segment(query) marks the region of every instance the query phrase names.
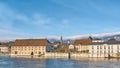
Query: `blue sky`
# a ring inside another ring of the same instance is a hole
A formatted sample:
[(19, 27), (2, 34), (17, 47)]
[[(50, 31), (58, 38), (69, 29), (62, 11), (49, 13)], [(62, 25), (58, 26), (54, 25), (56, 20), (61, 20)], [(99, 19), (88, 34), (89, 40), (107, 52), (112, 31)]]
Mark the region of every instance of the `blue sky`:
[(85, 34), (108, 33), (113, 32), (119, 32), (120, 30), (120, 24), (119, 26), (120, 20), (120, 0), (0, 0), (0, 35), (1, 39), (14, 38), (27, 38), (40, 37), (57, 36), (61, 36), (61, 35), (65, 36), (69, 36)]

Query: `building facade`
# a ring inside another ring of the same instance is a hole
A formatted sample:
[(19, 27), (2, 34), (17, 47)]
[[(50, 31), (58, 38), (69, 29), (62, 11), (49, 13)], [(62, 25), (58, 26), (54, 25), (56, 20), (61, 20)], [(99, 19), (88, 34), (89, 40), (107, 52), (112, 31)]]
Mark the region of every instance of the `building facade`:
[(89, 45), (92, 44), (92, 38), (90, 37), (87, 39), (80, 39), (74, 40), (76, 41), (72, 44), (74, 45), (77, 52), (84, 52), (84, 53), (89, 51)]
[(89, 50), (89, 45), (79, 45), (81, 44), (75, 46), (77, 51), (80, 52), (88, 52)]
[(46, 39), (17, 39), (19, 40), (15, 40), (15, 41), (11, 47), (11, 55), (42, 55), (46, 53), (46, 46), (49, 45), (49, 41)]
[(89, 57), (119, 57), (120, 55), (120, 44), (93, 44), (95, 45), (90, 45), (89, 50)]
[(8, 53), (9, 51), (9, 47), (5, 45), (0, 45), (0, 53)]
[[(113, 39), (111, 39), (106, 42), (102, 42), (104, 41), (94, 43), (89, 46), (89, 57), (120, 57), (120, 42), (114, 40), (113, 42)], [(111, 42), (111, 40), (112, 40), (112, 41)]]

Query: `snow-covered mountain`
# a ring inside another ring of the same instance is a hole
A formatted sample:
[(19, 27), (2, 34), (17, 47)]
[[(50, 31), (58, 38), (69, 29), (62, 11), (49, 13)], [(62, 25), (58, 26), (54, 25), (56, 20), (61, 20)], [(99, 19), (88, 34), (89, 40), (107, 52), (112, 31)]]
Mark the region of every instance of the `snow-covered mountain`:
[[(73, 36), (63, 37), (63, 41), (66, 42), (67, 40), (74, 41), (76, 39), (84, 39), (89, 37), (90, 36), (94, 39), (95, 38), (104, 39), (102, 40), (107, 40), (111, 38), (116, 38), (114, 39), (120, 40), (120, 32), (116, 32), (112, 33), (108, 33), (96, 34), (91, 34), (81, 35), (77, 35)], [(50, 36), (46, 38), (49, 40), (52, 41), (59, 41), (61, 37), (57, 36)]]
[[(104, 39), (102, 40), (107, 40), (111, 38), (116, 38), (114, 39), (120, 40), (120, 32), (115, 32), (113, 33), (109, 33), (95, 34), (90, 34), (80, 35), (68, 36), (64, 37), (66, 36), (62, 36), (63, 41), (66, 42), (69, 40), (72, 42), (76, 39), (84, 39), (89, 37), (90, 36), (94, 39), (95, 38)], [(16, 39), (35, 39), (38, 38), (36, 39), (41, 38), (45, 38), (47, 37), (35, 37), (33, 38), (0, 38), (0, 41), (12, 41)], [(61, 39), (61, 36), (48, 36), (47, 39), (51, 42), (58, 41)]]

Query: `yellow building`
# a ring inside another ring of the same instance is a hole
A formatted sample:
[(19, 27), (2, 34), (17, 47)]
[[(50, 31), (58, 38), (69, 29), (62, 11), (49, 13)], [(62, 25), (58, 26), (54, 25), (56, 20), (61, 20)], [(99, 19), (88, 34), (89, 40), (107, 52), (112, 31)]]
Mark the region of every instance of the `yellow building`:
[(83, 52), (84, 53), (89, 51), (89, 45), (76, 45), (75, 48), (76, 46), (76, 51), (81, 52)]
[(15, 41), (11, 47), (11, 55), (42, 55), (46, 53), (46, 47), (49, 43), (50, 42), (46, 39), (19, 39)]
[(74, 40), (76, 41), (72, 44), (74, 45), (77, 52), (86, 53), (88, 53), (89, 49), (89, 46), (92, 42), (92, 38), (87, 38), (89, 39), (80, 39)]

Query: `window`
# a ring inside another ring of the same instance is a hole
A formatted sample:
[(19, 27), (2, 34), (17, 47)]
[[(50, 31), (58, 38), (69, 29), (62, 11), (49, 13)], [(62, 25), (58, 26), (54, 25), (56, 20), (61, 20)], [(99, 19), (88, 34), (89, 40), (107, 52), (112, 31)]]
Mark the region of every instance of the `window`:
[(97, 46), (97, 49), (99, 49), (99, 46)]
[(100, 57), (102, 52), (100, 49)]
[(102, 49), (102, 46), (100, 46), (100, 49)]
[(93, 49), (92, 52), (93, 53), (94, 53)]
[(104, 49), (106, 49), (106, 46), (104, 46)]
[(17, 51), (15, 51), (15, 54), (17, 54)]
[(38, 53), (41, 54), (41, 52)]
[(92, 49), (94, 49), (94, 46), (92, 46)]
[(110, 49), (110, 46), (108, 46), (108, 49)]
[(104, 54), (106, 54), (106, 51), (104, 51)]
[(117, 52), (119, 52), (119, 46), (117, 46)]
[(113, 53), (113, 46), (111, 46), (111, 53)]
[(110, 46), (108, 46), (108, 54), (110, 54)]

